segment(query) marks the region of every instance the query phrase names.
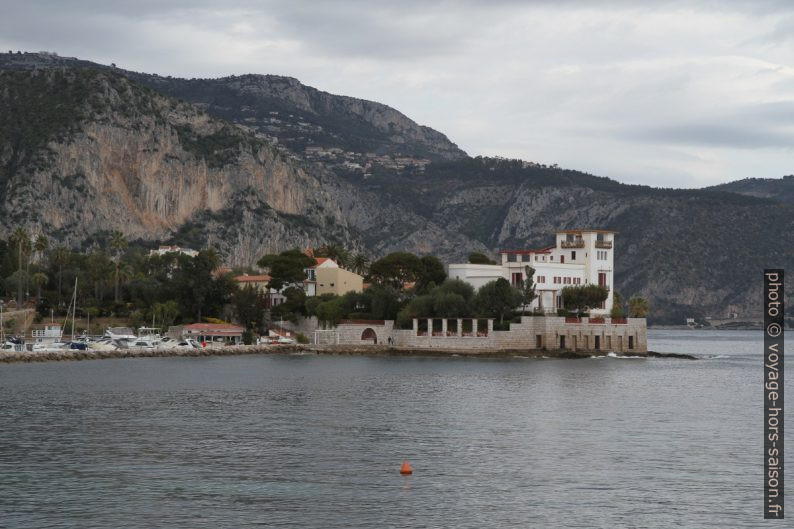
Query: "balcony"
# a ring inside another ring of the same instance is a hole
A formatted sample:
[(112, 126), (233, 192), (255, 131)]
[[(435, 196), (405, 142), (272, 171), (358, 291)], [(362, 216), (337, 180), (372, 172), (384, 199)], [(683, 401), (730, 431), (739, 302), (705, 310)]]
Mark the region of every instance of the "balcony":
[(612, 249), (612, 241), (597, 241), (599, 240), (595, 241), (595, 248), (602, 249)]
[(563, 249), (578, 248), (584, 248), (585, 245), (583, 240), (579, 239), (581, 240), (567, 241), (568, 240), (561, 241), (561, 246), (559, 246)]

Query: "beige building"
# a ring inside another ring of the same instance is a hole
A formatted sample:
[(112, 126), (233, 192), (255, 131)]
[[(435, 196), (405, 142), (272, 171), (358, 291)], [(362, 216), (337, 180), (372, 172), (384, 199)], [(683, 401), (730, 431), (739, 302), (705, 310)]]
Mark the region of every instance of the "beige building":
[(242, 289), (247, 286), (251, 286), (261, 292), (268, 292), (268, 285), (271, 278), (270, 276), (265, 274), (257, 275), (252, 275), (245, 274), (234, 277), (234, 279)]
[(337, 263), (330, 259), (326, 258), (315, 258), (316, 266), (306, 270), (307, 279), (304, 283), (304, 289), (308, 296), (319, 296), (325, 294), (333, 294), (339, 296), (343, 295), (348, 292), (363, 292), (363, 277), (350, 271), (341, 268)]

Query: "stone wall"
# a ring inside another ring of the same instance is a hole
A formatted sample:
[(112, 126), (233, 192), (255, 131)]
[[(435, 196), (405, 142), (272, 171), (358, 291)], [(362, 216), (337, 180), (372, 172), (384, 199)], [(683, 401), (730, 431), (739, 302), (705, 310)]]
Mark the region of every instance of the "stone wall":
[[(647, 327), (645, 318), (631, 318), (612, 321), (608, 318), (589, 318), (539, 317), (523, 316), (520, 323), (512, 323), (508, 331), (493, 331), (493, 320), (479, 320), (479, 329), (471, 319), (432, 319), (414, 320), (412, 329), (394, 329), (394, 321), (345, 323), (337, 326), (332, 343), (356, 345), (371, 343), (386, 344), (391, 337), (393, 345), (404, 347), (426, 348), (499, 350), (503, 349), (595, 351), (628, 353), (635, 352), (642, 353), (647, 352)], [(325, 338), (321, 343), (328, 343)]]

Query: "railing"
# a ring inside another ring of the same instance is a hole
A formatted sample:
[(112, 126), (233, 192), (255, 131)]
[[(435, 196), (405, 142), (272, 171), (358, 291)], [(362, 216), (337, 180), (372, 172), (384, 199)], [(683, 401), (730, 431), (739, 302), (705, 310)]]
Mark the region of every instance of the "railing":
[(625, 318), (611, 318), (611, 323), (614, 324), (627, 324), (627, 319)]
[(584, 240), (576, 240), (574, 241), (561, 241), (561, 248), (565, 249), (572, 248), (584, 248)]
[(598, 239), (595, 243), (595, 248), (606, 249), (611, 249), (612, 247), (612, 242), (610, 241), (598, 241)]

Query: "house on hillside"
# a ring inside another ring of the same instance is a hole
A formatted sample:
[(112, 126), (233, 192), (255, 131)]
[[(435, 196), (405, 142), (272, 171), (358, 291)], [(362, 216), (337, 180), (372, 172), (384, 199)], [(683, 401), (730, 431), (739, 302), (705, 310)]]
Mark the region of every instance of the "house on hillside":
[(240, 288), (244, 288), (247, 286), (251, 286), (260, 292), (265, 293), (267, 301), (266, 308), (272, 308), (285, 302), (286, 298), (283, 294), (275, 289), (269, 287), (271, 276), (264, 274), (252, 275), (244, 274), (233, 277)]
[(317, 296), (325, 294), (332, 294), (340, 296), (348, 292), (363, 292), (363, 277), (355, 273), (340, 267), (336, 262), (329, 258), (320, 257), (315, 259), (315, 266), (305, 269), (306, 279), (304, 282), (304, 290), (307, 296)]
[(531, 266), (535, 271), (533, 278), (537, 297), (528, 308), (553, 313), (563, 307), (562, 288), (592, 284), (601, 286), (609, 290), (608, 298), (601, 306), (590, 311), (594, 315), (610, 314), (613, 302), (613, 281), (615, 232), (606, 230), (561, 230), (556, 232), (554, 245), (538, 249), (500, 250), (501, 264), (492, 265), (482, 264), (449, 264), (449, 278), (464, 280), (476, 289), (489, 282), (502, 277), (515, 286), (520, 286), (526, 277), (526, 267)]
[(151, 257), (156, 255), (161, 256), (166, 255), (170, 253), (174, 253), (186, 255), (190, 257), (196, 257), (199, 252), (195, 250), (190, 249), (172, 245), (162, 245), (157, 248), (152, 250), (148, 253)]

